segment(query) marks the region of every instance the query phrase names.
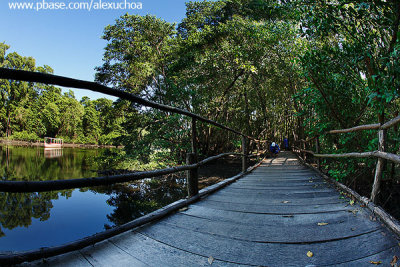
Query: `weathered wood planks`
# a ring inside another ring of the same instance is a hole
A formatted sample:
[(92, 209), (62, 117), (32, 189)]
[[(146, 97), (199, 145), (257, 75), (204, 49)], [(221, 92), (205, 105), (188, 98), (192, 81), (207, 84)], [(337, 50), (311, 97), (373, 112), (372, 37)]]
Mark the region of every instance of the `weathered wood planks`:
[[(160, 266), (209, 266), (211, 261), (214, 266), (371, 266), (370, 261), (382, 261), (382, 266), (389, 266), (394, 255), (400, 256), (400, 248), (395, 235), (384, 227), (367, 208), (351, 202), (314, 172), (299, 165), (292, 154), (282, 152), (281, 157), (266, 161), (256, 170), (221, 190), (189, 206), (187, 210), (178, 212), (161, 220), (122, 234), (78, 252), (52, 258), (41, 264), (63, 263), (68, 266), (85, 259), (90, 265), (99, 266)], [(306, 256), (308, 251), (313, 251), (313, 257)]]

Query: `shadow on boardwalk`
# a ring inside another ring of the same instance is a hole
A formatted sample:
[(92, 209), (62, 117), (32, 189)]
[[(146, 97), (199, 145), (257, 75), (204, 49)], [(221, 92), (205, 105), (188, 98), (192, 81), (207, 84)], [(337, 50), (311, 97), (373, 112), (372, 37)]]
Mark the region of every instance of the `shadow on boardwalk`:
[[(382, 262), (382, 266), (389, 266), (394, 255), (400, 256), (400, 250), (397, 238), (377, 221), (368, 209), (362, 207), (357, 203), (352, 203), (333, 188), (314, 172), (300, 164), (292, 153), (282, 153), (278, 158), (265, 160), (260, 167), (229, 186), (162, 220), (125, 233), (79, 251), (34, 263), (55, 266), (210, 266), (234, 266), (239, 265), (262, 266), (323, 266), (327, 265), (344, 266), (371, 266), (371, 261)], [(309, 251), (313, 254), (312, 258), (306, 255)]]

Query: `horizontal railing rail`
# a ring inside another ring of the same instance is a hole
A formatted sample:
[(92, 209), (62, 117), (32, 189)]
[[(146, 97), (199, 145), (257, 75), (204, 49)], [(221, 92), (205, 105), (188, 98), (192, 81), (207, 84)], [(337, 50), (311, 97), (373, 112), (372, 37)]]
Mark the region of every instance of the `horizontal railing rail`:
[[(372, 190), (371, 195), (371, 200), (376, 203), (378, 193), (379, 193), (383, 170), (384, 160), (388, 160), (395, 163), (400, 163), (400, 155), (386, 152), (385, 151), (386, 136), (385, 131), (390, 128), (395, 126), (400, 123), (400, 116), (396, 116), (396, 117), (389, 121), (383, 124), (378, 123), (374, 124), (370, 124), (357, 126), (345, 129), (340, 129), (327, 131), (319, 135), (309, 138), (305, 140), (299, 140), (299, 142), (303, 143), (303, 148), (294, 147), (298, 152), (310, 154), (317, 158), (364, 158), (373, 157), (378, 158), (377, 165), (376, 165), (374, 181)], [(378, 130), (378, 150), (365, 152), (356, 152), (332, 154), (321, 154), (319, 150), (320, 150), (319, 138), (321, 135), (332, 134), (350, 133), (365, 130)], [(304, 145), (314, 140), (316, 141), (315, 148), (316, 146), (316, 151), (306, 150)], [(320, 160), (317, 161), (318, 169), (320, 169)]]
[(196, 163), (189, 165), (177, 166), (158, 170), (134, 172), (125, 174), (100, 177), (87, 178), (83, 178), (64, 180), (38, 181), (0, 181), (0, 191), (9, 192), (17, 192), (21, 193), (32, 192), (42, 192), (56, 190), (64, 190), (76, 188), (110, 185), (117, 183), (131, 182), (147, 178), (153, 178), (159, 176), (171, 174), (184, 171), (192, 170), (218, 159), (224, 157), (231, 155), (235, 155), (244, 156), (240, 153), (229, 152), (210, 157)]
[(9, 69), (5, 68), (0, 68), (0, 79), (16, 80), (30, 82), (35, 82), (79, 89), (85, 89), (121, 98), (144, 106), (187, 116), (192, 118), (218, 127), (256, 141), (262, 141), (231, 128), (217, 122), (185, 110), (178, 108), (150, 101), (130, 93), (120, 90), (108, 87), (98, 83), (76, 79), (50, 74), (43, 73)]

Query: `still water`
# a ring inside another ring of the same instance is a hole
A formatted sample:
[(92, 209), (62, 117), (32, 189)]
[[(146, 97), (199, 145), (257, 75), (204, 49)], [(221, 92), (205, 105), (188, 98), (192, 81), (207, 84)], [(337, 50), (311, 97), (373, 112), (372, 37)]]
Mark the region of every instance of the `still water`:
[[(170, 179), (147, 179), (130, 184), (116, 184), (118, 185), (38, 193), (12, 193), (0, 192), (0, 251), (25, 251), (50, 246), (59, 245), (91, 235), (117, 225), (120, 225), (151, 212), (185, 196), (184, 179), (177, 176)], [(110, 149), (95, 149), (65, 148), (51, 151), (38, 147), (0, 146), (0, 176), (1, 180), (33, 181), (56, 180), (99, 176), (97, 171), (102, 169), (102, 164), (110, 153)]]

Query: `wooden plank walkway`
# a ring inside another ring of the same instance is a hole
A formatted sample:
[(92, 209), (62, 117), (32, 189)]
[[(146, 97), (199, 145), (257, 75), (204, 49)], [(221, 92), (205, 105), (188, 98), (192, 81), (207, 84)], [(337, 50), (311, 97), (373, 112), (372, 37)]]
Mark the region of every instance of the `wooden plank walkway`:
[[(34, 263), (47, 266), (209, 266), (211, 261), (214, 266), (375, 266), (369, 261), (382, 262), (382, 266), (389, 266), (394, 255), (400, 258), (400, 246), (398, 238), (384, 227), (371, 213), (368, 209), (356, 204), (350, 206), (349, 199), (345, 198), (313, 171), (301, 165), (292, 153), (281, 153), (279, 158), (265, 160), (259, 168), (232, 184), (217, 192), (162, 220), (133, 230), (81, 250)], [(313, 253), (312, 257), (307, 256), (308, 251)], [(327, 223), (327, 225), (318, 225), (318, 223)]]

